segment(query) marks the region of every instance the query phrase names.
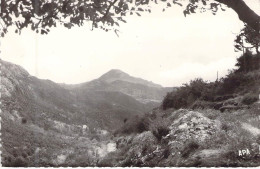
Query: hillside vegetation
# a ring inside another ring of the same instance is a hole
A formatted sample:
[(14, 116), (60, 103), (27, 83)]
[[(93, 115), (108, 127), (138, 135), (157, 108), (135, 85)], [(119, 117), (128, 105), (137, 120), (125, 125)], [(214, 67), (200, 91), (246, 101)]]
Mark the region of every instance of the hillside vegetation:
[(182, 108), (212, 108), (223, 111), (226, 109), (237, 109), (245, 107), (257, 101), (259, 97), (260, 89), (260, 70), (259, 72), (260, 64), (260, 55), (253, 55), (249, 52), (247, 52), (237, 59), (237, 63), (236, 65), (238, 68), (229, 72), (227, 76), (218, 80), (218, 79), (214, 82), (206, 82), (199, 78), (191, 80), (189, 84), (185, 84), (176, 91), (171, 92), (167, 94), (163, 101), (162, 108), (164, 109), (173, 108), (177, 109)]
[[(143, 80), (134, 78), (128, 75), (127, 76), (127, 89), (134, 93), (131, 95), (121, 91), (126, 87), (119, 84), (116, 86), (122, 90), (103, 88), (102, 80), (97, 80), (81, 85), (63, 85), (55, 83), (49, 80), (43, 80), (32, 76), (21, 67), (17, 65), (7, 62), (1, 60), (1, 108), (2, 112), (1, 116), (2, 120), (1, 124), (2, 154), (2, 162), (3, 166), (95, 166), (98, 159), (110, 151), (114, 150), (115, 144), (111, 137), (111, 133), (124, 123), (124, 121), (141, 116), (146, 112), (152, 110), (154, 103), (149, 101), (153, 99), (153, 90), (149, 91), (150, 88), (155, 90), (155, 96), (161, 92), (159, 99), (164, 92), (163, 88), (152, 83), (150, 84), (155, 87), (144, 86), (150, 82)], [(141, 97), (148, 100), (146, 104), (133, 97), (138, 95), (143, 88), (148, 91), (140, 94)], [(96, 85), (92, 86), (90, 85), (99, 81), (101, 86)], [(141, 90), (132, 86), (142, 86)], [(104, 81), (104, 85), (113, 86), (109, 84)], [(106, 76), (107, 81), (109, 78), (110, 72)], [(131, 80), (137, 83), (131, 84), (129, 81)], [(124, 84), (124, 77), (120, 83)]]
[[(225, 77), (220, 79), (215, 82), (206, 82), (201, 79), (192, 80), (189, 84), (185, 84), (176, 90), (167, 94), (162, 103), (161, 107), (147, 113), (141, 118), (134, 120), (127, 121), (120, 129), (115, 132), (117, 147), (117, 151), (112, 153), (97, 164), (100, 166), (147, 166), (151, 167), (160, 166), (170, 166), (189, 167), (193, 166), (218, 167), (222, 166), (231, 167), (237, 167), (260, 166), (260, 103), (259, 99), (260, 89), (260, 70), (257, 61), (260, 56), (254, 55), (249, 56), (248, 53), (238, 58), (237, 69), (233, 70)], [(243, 63), (246, 59), (251, 60)], [(249, 69), (246, 67), (254, 65)]]
[[(237, 69), (233, 70), (225, 77), (212, 82), (206, 82), (201, 79), (196, 79), (174, 90), (166, 95), (160, 107), (149, 110), (149, 105), (154, 105), (138, 101), (142, 84), (131, 84), (135, 82), (147, 83), (147, 81), (133, 79), (121, 72), (116, 71), (120, 76), (126, 77), (127, 81), (121, 81), (113, 76), (110, 81), (106, 73), (105, 81), (98, 79), (91, 82), (78, 85), (65, 85), (57, 84), (48, 80), (41, 80), (31, 76), (19, 66), (2, 61), (2, 86), (1, 90), (2, 96), (2, 126), (1, 130), (2, 148), (2, 166), (101, 166), (124, 167), (129, 166), (148, 167), (163, 166), (197, 166), (216, 167), (225, 166), (241, 167), (260, 166), (260, 103), (259, 99), (260, 89), (260, 70), (257, 62), (260, 56), (247, 53), (238, 59)], [(145, 89), (154, 89), (143, 93), (145, 99), (152, 100), (152, 93), (165, 90), (152, 84)], [(135, 93), (125, 89), (134, 85), (133, 90), (138, 89)], [(113, 84), (118, 87), (119, 91), (112, 88)], [(101, 90), (105, 85), (106, 89)]]

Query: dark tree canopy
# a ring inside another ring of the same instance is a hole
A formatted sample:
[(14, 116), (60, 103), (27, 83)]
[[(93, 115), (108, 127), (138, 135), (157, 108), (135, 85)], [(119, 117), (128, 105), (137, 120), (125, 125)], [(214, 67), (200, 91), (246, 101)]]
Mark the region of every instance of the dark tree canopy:
[(11, 26), (16, 27), (16, 32), (20, 33), (23, 28), (29, 27), (33, 30), (42, 34), (47, 34), (50, 30), (51, 27), (55, 27), (60, 24), (68, 28), (70, 28), (76, 25), (81, 26), (86, 22), (91, 22), (94, 29), (95, 28), (100, 28), (106, 30), (106, 31), (111, 30), (117, 31), (120, 22), (126, 22), (124, 19), (125, 16), (135, 14), (139, 16), (141, 12), (151, 12), (151, 4), (165, 3), (165, 7), (170, 7), (173, 5), (180, 5), (178, 6), (186, 5), (184, 12), (185, 16), (199, 11), (202, 12), (210, 9), (214, 14), (220, 9), (224, 10), (223, 8), (223, 4), (233, 9), (238, 15), (240, 20), (244, 22), (259, 34), (260, 17), (246, 5), (243, 0), (1, 0), (1, 8), (0, 29), (1, 36), (5, 35)]
[(238, 72), (249, 72), (254, 70), (258, 70), (260, 67), (260, 54), (255, 54), (255, 55), (251, 52), (248, 50), (246, 50), (243, 55), (238, 58), (237, 61), (236, 66), (239, 68), (235, 71)]
[(255, 54), (260, 54), (259, 50), (260, 46), (260, 34), (250, 27), (251, 26), (246, 25), (245, 26), (240, 32), (237, 36), (235, 40), (235, 47), (238, 51), (242, 51), (244, 52), (248, 50), (253, 50), (257, 53)]

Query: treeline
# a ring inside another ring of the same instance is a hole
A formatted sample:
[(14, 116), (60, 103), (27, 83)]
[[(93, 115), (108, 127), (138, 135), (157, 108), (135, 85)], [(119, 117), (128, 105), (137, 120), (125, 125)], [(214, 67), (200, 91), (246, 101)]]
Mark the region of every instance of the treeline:
[(258, 54), (253, 55), (250, 51), (246, 51), (242, 56), (237, 59), (236, 65), (238, 68), (231, 71), (229, 73), (225, 78), (222, 78), (213, 82), (207, 82), (200, 78), (194, 79), (196, 80), (192, 80), (187, 84), (185, 84), (177, 89), (177, 91), (169, 92), (165, 97), (162, 104), (163, 109), (173, 108), (177, 109), (182, 108), (191, 108), (193, 104), (197, 101), (213, 102), (222, 101), (229, 98), (239, 94), (245, 95), (247, 93), (245, 100), (250, 100), (244, 103), (250, 104), (257, 100), (257, 95), (259, 91), (260, 78), (260, 74), (259, 70), (260, 66), (260, 55)]

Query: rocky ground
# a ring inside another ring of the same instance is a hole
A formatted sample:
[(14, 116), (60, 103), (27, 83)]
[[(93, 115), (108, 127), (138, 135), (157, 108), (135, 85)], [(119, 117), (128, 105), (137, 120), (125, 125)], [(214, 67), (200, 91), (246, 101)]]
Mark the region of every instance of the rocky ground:
[(168, 112), (166, 116), (164, 113), (164, 122), (169, 121), (168, 129), (168, 133), (164, 135), (159, 140), (154, 131), (154, 126), (149, 130), (138, 134), (134, 134), (125, 136), (117, 137), (117, 150), (102, 159), (98, 164), (100, 166), (140, 166), (147, 166), (151, 167), (156, 166), (204, 166), (208, 167), (231, 166), (260, 166), (260, 126), (255, 124), (259, 123), (260, 111), (259, 102), (250, 109), (244, 109), (228, 112), (221, 113), (220, 111), (210, 110), (191, 110), (181, 109), (177, 111)]

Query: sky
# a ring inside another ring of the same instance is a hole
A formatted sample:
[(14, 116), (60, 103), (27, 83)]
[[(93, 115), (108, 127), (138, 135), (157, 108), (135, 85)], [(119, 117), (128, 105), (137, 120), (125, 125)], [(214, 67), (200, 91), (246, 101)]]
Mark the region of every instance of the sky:
[[(119, 37), (113, 32), (105, 32), (99, 29), (91, 30), (88, 24), (82, 27), (75, 27), (71, 29), (60, 27), (52, 29), (48, 35), (40, 35), (35, 33), (30, 30), (23, 30), (21, 35), (16, 34), (11, 31), (1, 40), (1, 59), (20, 65), (24, 68), (32, 75), (42, 79), (49, 79), (55, 82), (61, 83), (74, 84), (89, 81), (97, 78), (111, 69), (119, 69), (133, 76), (142, 78), (148, 80), (166, 87), (175, 86), (179, 86), (195, 78), (199, 77), (209, 81), (215, 81), (217, 77), (217, 71), (221, 78), (227, 74), (229, 69), (233, 69), (237, 58), (242, 54), (234, 51), (234, 41), (235, 37), (243, 26), (236, 13), (230, 9), (224, 12), (218, 12), (216, 16), (209, 13), (195, 14), (184, 17), (183, 13), (183, 9), (177, 6), (167, 9), (166, 12), (162, 12), (162, 8), (155, 6), (151, 14), (144, 14), (140, 17), (136, 16), (130, 16), (126, 18), (127, 22), (120, 25), (120, 29)], [(255, 12), (260, 12), (260, 0), (247, 0), (246, 2)]]

